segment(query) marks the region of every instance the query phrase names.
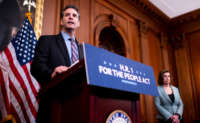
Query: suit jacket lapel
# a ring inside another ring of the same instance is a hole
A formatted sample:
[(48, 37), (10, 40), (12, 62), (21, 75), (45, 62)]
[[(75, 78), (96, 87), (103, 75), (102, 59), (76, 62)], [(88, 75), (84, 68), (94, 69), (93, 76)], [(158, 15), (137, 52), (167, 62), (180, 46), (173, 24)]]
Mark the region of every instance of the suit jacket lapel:
[(165, 91), (163, 85), (161, 88), (161, 92), (163, 96), (166, 100), (167, 102), (168, 100), (171, 104), (173, 102), (171, 100)]
[(66, 45), (64, 40), (61, 34), (61, 32), (58, 36), (57, 34), (57, 39), (56, 39), (58, 47), (63, 55), (64, 58), (66, 62), (69, 61), (70, 61), (70, 59)]
[(171, 86), (174, 96), (174, 102), (177, 102), (177, 98), (178, 98), (177, 94), (176, 90), (177, 91), (174, 87)]

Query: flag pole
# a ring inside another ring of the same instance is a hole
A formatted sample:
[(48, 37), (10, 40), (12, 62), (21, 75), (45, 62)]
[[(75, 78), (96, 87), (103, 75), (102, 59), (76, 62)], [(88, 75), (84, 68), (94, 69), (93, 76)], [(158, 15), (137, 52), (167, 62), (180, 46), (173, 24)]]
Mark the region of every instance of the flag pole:
[(30, 12), (28, 12), (25, 14), (29, 21), (32, 26), (32, 17), (31, 19), (32, 13)]

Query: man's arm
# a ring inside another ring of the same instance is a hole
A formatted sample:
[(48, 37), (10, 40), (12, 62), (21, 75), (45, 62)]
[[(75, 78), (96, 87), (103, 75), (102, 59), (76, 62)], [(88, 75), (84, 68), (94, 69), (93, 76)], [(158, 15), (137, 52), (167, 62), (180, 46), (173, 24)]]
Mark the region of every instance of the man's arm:
[(35, 55), (32, 62), (31, 69), (31, 73), (37, 80), (38, 81), (43, 85), (47, 82), (50, 81), (51, 77), (51, 75), (53, 72), (53, 70), (47, 65), (49, 64), (48, 61), (49, 54), (50, 48), (50, 41), (49, 41), (47, 36), (41, 36), (39, 39), (35, 49)]

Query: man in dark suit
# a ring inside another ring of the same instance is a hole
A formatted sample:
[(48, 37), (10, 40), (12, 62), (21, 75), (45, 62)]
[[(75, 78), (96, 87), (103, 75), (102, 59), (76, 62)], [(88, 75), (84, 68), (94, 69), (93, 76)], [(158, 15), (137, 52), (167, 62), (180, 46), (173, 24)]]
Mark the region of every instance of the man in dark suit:
[[(69, 5), (65, 7), (61, 13), (61, 22), (62, 30), (59, 35), (54, 35), (42, 36), (40, 37), (35, 49), (35, 54), (31, 67), (31, 72), (32, 74), (42, 86), (47, 85), (49, 81), (57, 75), (62, 73), (68, 70), (69, 66), (70, 66), (75, 62), (83, 57), (82, 52), (82, 47), (75, 38), (75, 31), (80, 25), (80, 17), (78, 9), (74, 6)], [(50, 123), (50, 119), (51, 115), (49, 99), (48, 98), (40, 97), (40, 101), (39, 108), (37, 116), (37, 123)]]
[(43, 85), (45, 84), (53, 78), (58, 74), (60, 74), (68, 70), (68, 68), (72, 63), (73, 65), (72, 57), (73, 59), (73, 51), (71, 50), (73, 46), (72, 41), (75, 41), (75, 47), (77, 48), (78, 58), (78, 59), (82, 58), (82, 50), (81, 46), (75, 38), (75, 31), (80, 25), (80, 15), (78, 9), (74, 6), (69, 5), (65, 7), (61, 13), (61, 22), (62, 30), (60, 34), (56, 35), (42, 36), (40, 37), (37, 45), (35, 51), (35, 56), (32, 63), (31, 68), (31, 72), (34, 77)]

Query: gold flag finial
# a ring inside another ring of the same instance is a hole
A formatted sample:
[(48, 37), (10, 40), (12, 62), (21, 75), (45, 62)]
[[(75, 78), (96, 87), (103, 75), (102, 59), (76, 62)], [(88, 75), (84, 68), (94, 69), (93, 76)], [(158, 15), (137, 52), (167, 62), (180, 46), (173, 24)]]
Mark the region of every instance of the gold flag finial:
[(31, 24), (32, 24), (32, 22), (31, 15), (32, 15), (31, 11), (31, 7), (37, 8), (36, 7), (36, 5), (34, 1), (30, 0), (24, 0), (23, 6), (28, 6), (28, 13), (27, 11), (26, 15), (28, 18)]
[(27, 16), (30, 23), (32, 26), (32, 18), (31, 17), (32, 13), (31, 12), (27, 12), (25, 15)]

